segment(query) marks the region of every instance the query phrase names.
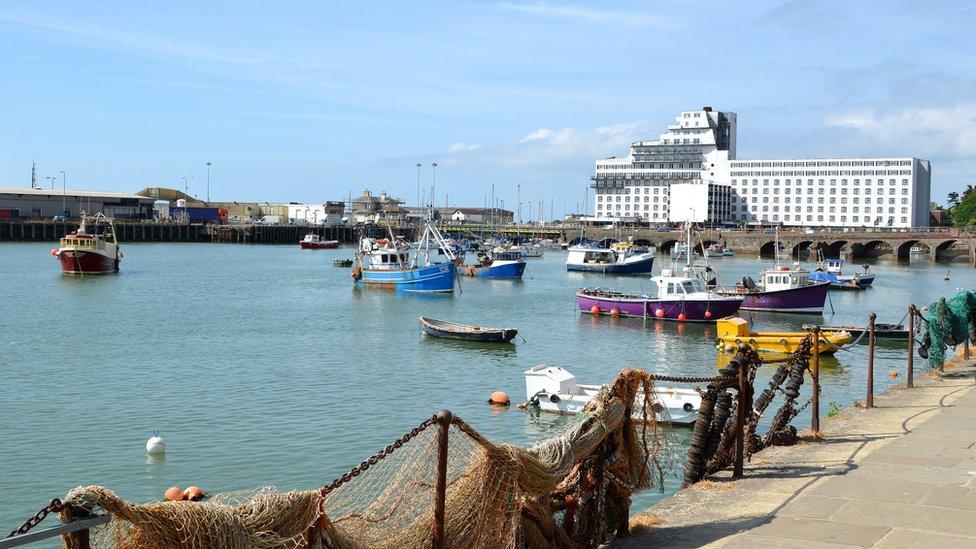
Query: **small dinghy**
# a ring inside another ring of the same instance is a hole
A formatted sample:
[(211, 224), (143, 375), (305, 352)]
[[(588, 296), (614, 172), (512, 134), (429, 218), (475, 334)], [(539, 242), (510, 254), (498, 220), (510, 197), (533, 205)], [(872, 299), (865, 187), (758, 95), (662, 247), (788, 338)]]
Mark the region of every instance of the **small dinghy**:
[(459, 324), (420, 316), (419, 320), (422, 332), (430, 336), (453, 339), (487, 342), (510, 342), (518, 333), (516, 329), (508, 328), (492, 328)]
[(346, 267), (344, 268), (352, 267), (353, 263), (352, 259), (337, 258), (333, 260), (333, 266), (336, 267)]
[[(576, 414), (581, 412), (584, 405), (602, 389), (603, 385), (585, 385), (576, 383), (575, 376), (563, 368), (546, 365), (538, 365), (524, 372), (525, 376), (527, 403), (531, 406), (538, 407), (540, 411), (563, 414)], [(653, 411), (658, 421), (676, 424), (692, 424), (697, 420), (702, 400), (701, 396), (696, 390), (670, 387), (655, 388), (652, 395)], [(643, 420), (644, 414), (643, 406), (644, 394), (638, 391), (633, 408), (633, 419)]]

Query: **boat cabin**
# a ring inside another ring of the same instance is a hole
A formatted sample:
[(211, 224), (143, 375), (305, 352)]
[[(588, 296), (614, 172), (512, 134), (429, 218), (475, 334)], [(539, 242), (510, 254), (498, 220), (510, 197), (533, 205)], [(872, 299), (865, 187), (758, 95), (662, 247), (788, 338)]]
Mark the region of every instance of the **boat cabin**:
[(614, 251), (609, 249), (587, 248), (588, 249), (571, 250), (571, 255), (578, 256), (567, 260), (574, 263), (591, 264), (602, 264), (615, 263), (617, 258)]
[(845, 261), (841, 259), (826, 259), (824, 262), (824, 267), (826, 272), (831, 273), (835, 273), (840, 274), (842, 267)]
[(675, 276), (673, 269), (664, 269), (661, 276), (651, 278), (658, 285), (658, 299), (675, 299), (680, 300), (692, 296), (697, 297), (708, 292), (702, 279), (680, 276)]
[(504, 261), (518, 261), (522, 259), (522, 252), (515, 250), (506, 250), (504, 251), (498, 251), (493, 254), (495, 260)]
[(807, 285), (807, 281), (809, 276), (809, 272), (795, 265), (794, 268), (784, 267), (763, 271), (762, 281), (762, 285), (765, 291), (783, 290), (801, 287)]
[(390, 249), (379, 249), (366, 254), (369, 259), (368, 269), (373, 270), (399, 270), (408, 268), (409, 262), (409, 258), (407, 252)]

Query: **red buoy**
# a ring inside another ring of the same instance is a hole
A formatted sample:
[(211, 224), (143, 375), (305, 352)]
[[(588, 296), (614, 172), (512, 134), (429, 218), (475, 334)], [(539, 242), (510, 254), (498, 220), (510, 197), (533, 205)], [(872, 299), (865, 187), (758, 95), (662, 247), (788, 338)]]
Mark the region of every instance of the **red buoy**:
[(684, 312), (681, 312), (677, 317), (678, 321), (682, 322), (686, 321), (687, 318)]
[(177, 486), (173, 486), (166, 490), (164, 494), (165, 500), (170, 501), (180, 501), (184, 499), (184, 491)]
[(183, 493), (183, 499), (190, 501), (198, 501), (204, 498), (205, 495), (202, 489), (196, 486), (189, 486)]
[(58, 249), (56, 248), (52, 248), (50, 253), (53, 257), (57, 257), (58, 255)]
[(711, 319), (713, 315), (711, 311), (710, 310), (706, 310), (704, 313), (704, 317), (707, 319)]
[(610, 316), (613, 317), (619, 317), (620, 313), (619, 309), (615, 308), (612, 308), (610, 311)]
[(602, 312), (601, 311), (600, 307), (597, 305), (593, 305), (590, 310), (591, 314), (598, 315)]
[(658, 318), (662, 318), (665, 316), (665, 312), (664, 310), (659, 308), (660, 309), (656, 309), (654, 315)]

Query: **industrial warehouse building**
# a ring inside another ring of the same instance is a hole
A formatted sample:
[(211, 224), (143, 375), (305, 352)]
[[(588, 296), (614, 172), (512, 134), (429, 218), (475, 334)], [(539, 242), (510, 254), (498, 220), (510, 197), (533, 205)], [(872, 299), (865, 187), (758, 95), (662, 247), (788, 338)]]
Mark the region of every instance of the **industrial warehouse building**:
[(124, 219), (153, 219), (153, 199), (133, 194), (117, 192), (81, 190), (59, 190), (23, 187), (0, 187), (0, 218), (50, 219), (61, 214), (74, 218), (78, 217), (81, 212), (90, 213), (102, 213), (108, 217)]

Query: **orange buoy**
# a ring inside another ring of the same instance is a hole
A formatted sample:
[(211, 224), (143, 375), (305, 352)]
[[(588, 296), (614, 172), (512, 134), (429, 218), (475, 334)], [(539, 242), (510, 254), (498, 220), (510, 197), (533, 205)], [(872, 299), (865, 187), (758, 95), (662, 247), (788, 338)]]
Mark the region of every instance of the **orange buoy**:
[(166, 490), (164, 494), (164, 499), (167, 501), (179, 501), (184, 499), (184, 492), (181, 488), (177, 486), (173, 486)]
[(619, 309), (615, 308), (612, 308), (610, 311), (610, 316), (613, 317), (619, 317), (620, 315), (620, 313)]
[(899, 372), (895, 370), (891, 370), (890, 372), (889, 370), (889, 377), (892, 379), (894, 379), (898, 377), (899, 376)]
[(53, 257), (57, 257), (58, 255), (58, 249), (56, 248), (52, 248), (50, 252)]
[(183, 493), (183, 499), (190, 501), (198, 501), (204, 498), (205, 495), (202, 489), (196, 486), (189, 486)]
[(590, 310), (591, 313), (595, 315), (599, 315), (601, 312), (601, 308), (597, 305), (593, 305)]
[(711, 319), (713, 315), (711, 311), (710, 310), (706, 310), (704, 313), (704, 317), (707, 319)]
[(687, 318), (684, 312), (681, 312), (677, 317), (678, 321), (682, 322), (686, 321)]
[(654, 315), (658, 318), (662, 318), (665, 316), (665, 312), (664, 310), (659, 308), (660, 309), (656, 309)]
[(495, 391), (490, 394), (489, 404), (492, 404), (506, 406), (510, 405), (510, 399), (508, 395), (504, 392), (500, 391)]

